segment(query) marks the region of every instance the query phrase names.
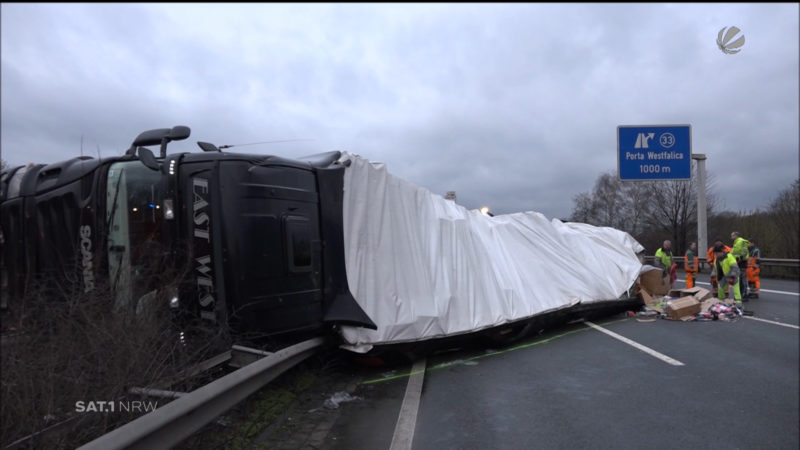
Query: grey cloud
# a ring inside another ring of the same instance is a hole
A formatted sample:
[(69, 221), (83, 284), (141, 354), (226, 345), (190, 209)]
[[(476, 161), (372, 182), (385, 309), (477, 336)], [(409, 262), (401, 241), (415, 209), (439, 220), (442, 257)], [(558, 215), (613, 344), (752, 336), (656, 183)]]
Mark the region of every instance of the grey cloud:
[[(105, 154), (119, 154), (141, 130), (183, 124), (193, 127), (193, 139), (238, 144), (287, 139), (314, 139), (233, 149), (295, 157), (339, 148), (387, 163), (391, 172), (440, 194), (455, 188), (460, 203), (472, 208), (488, 203), (497, 213), (533, 209), (552, 217), (568, 217), (575, 194), (590, 190), (599, 174), (617, 169), (616, 130), (617, 125), (691, 123), (694, 151), (708, 154), (708, 173), (717, 175), (714, 187), (729, 210), (751, 209), (762, 205), (798, 177), (798, 5), (714, 4), (319, 4), (116, 4), (94, 5), (2, 4), (2, 157), (12, 163), (61, 160), (75, 155), (83, 135), (86, 152), (99, 146)], [(740, 55), (724, 55), (715, 44), (718, 29), (737, 24), (748, 37)], [(192, 149), (193, 142), (175, 144), (175, 151)]]

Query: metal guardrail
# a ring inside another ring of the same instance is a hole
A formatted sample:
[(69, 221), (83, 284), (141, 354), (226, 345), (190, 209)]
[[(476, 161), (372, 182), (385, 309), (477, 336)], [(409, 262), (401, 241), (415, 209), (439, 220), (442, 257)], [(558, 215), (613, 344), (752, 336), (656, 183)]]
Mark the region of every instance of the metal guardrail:
[[(761, 266), (789, 267), (796, 268), (800, 268), (800, 259), (789, 259), (767, 258), (760, 258)], [(679, 265), (679, 268), (683, 268), (685, 257), (681, 256), (673, 256), (673, 261)], [(645, 262), (652, 265), (655, 259), (655, 256), (648, 256), (644, 256)], [(698, 257), (698, 261), (700, 265), (707, 265), (706, 259)]]
[(800, 267), (800, 259), (783, 259), (765, 258), (761, 258), (761, 265), (775, 266), (786, 267), (793, 267), (795, 268)]
[(286, 371), (313, 354), (320, 347), (326, 342), (323, 338), (314, 338), (275, 352), (179, 398), (112, 431), (80, 447), (85, 450), (144, 449), (157, 449), (173, 447)]

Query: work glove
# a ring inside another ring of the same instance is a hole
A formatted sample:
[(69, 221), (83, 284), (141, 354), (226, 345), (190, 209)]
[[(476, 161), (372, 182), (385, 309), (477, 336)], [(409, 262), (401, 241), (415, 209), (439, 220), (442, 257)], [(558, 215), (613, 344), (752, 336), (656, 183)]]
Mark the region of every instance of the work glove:
[(731, 285), (735, 284), (735, 277), (731, 276), (732, 277), (728, 277), (728, 283)]

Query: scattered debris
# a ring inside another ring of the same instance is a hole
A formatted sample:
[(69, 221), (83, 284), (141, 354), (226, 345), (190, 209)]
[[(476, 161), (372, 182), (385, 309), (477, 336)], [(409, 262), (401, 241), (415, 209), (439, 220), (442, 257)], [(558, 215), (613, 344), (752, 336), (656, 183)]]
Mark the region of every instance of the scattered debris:
[(454, 363), (452, 364), (457, 364), (470, 366), (474, 366), (480, 364), (476, 361), (472, 360), (457, 360), (452, 362)]
[(707, 289), (697, 287), (686, 289), (668, 289), (668, 281), (667, 277), (661, 278), (661, 270), (648, 266), (644, 266), (634, 288), (634, 292), (643, 300), (644, 306), (635, 316), (638, 322), (652, 322), (659, 318), (683, 321), (733, 321), (742, 316), (753, 316), (753, 311), (744, 311), (741, 302), (727, 303), (722, 299), (718, 299)]
[(352, 396), (349, 393), (342, 391), (333, 394), (330, 398), (326, 399), (323, 406), (328, 409), (337, 409), (340, 403), (353, 401), (360, 400), (360, 397)]
[(636, 320), (640, 322), (654, 322), (658, 318), (660, 313), (657, 311), (646, 307), (637, 313)]

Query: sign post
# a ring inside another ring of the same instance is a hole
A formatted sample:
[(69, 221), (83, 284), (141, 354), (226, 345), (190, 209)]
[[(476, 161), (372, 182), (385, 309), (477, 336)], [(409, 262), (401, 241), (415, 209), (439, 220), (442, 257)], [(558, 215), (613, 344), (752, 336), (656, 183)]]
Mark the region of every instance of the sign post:
[(698, 254), (702, 257), (707, 247), (707, 223), (706, 200), (705, 162), (706, 158), (706, 154), (693, 154), (691, 158), (697, 161), (697, 202), (698, 242)]
[(641, 126), (619, 125), (617, 130), (618, 146), (618, 172), (620, 180), (687, 180), (691, 178), (691, 125), (647, 125)]

